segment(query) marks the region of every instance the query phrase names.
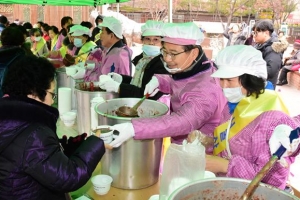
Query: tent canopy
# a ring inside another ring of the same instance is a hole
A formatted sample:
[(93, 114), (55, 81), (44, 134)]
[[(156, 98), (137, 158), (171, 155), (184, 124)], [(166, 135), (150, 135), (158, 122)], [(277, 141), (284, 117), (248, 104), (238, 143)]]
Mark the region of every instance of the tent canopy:
[(100, 6), (105, 4), (109, 4), (120, 3), (130, 1), (128, 0), (1, 0), (0, 3), (1, 4), (25, 4), (42, 5), (65, 6)]

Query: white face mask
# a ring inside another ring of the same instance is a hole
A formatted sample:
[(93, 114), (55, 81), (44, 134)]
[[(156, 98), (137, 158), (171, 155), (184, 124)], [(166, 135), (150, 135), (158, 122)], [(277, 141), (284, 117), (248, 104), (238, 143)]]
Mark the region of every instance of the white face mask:
[(143, 52), (148, 56), (156, 56), (160, 54), (160, 47), (152, 45), (143, 45), (142, 48)]
[(41, 40), (41, 36), (37, 37), (35, 37), (34, 40), (37, 41), (37, 42)]
[(81, 47), (83, 45), (82, 40), (81, 38), (74, 38), (74, 45), (77, 47)]
[(228, 101), (228, 102), (232, 103), (236, 103), (241, 102), (239, 101), (245, 97), (246, 96), (242, 94), (242, 92), (241, 87), (237, 87), (233, 88), (223, 88), (223, 92), (225, 96)]
[(162, 60), (165, 69), (170, 73), (173, 74), (178, 72), (182, 70), (180, 68), (176, 68), (170, 69), (172, 68), (167, 67), (167, 63), (163, 61)]

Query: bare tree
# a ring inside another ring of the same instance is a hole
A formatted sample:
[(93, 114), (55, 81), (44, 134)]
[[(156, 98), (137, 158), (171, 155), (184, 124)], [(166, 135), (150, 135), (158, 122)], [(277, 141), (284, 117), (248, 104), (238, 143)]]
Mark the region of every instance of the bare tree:
[(148, 11), (150, 15), (153, 20), (163, 20), (167, 15), (168, 4), (168, 0), (150, 0), (152, 1), (146, 0), (140, 0), (139, 3), (140, 3), (139, 5)]

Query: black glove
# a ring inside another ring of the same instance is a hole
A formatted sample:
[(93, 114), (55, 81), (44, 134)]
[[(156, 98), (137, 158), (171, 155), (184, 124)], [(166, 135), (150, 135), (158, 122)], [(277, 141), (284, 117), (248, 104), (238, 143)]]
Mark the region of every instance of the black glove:
[(80, 145), (84, 142), (86, 137), (87, 137), (87, 133), (84, 133), (75, 137), (69, 137), (69, 139), (68, 140), (66, 135), (65, 135), (60, 139), (59, 140), (60, 143), (63, 148), (64, 154), (68, 157), (70, 157)]

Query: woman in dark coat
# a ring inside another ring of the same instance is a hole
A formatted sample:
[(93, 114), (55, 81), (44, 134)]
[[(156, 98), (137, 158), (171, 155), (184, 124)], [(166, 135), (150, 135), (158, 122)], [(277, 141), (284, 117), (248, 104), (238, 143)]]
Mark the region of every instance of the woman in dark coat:
[(3, 91), (5, 95), (0, 101), (0, 199), (5, 199), (56, 200), (65, 199), (65, 193), (76, 190), (81, 187), (88, 181), (99, 162), (105, 151), (104, 143), (101, 139), (95, 136), (90, 136), (85, 141), (83, 135), (75, 138), (82, 141), (78, 148), (73, 148), (74, 152), (70, 151), (71, 145), (76, 146), (74, 142), (69, 141), (68, 146), (65, 142), (63, 146), (68, 152), (68, 157), (64, 152), (58, 138), (56, 131), (56, 123), (59, 116), (58, 110), (51, 105), (56, 96), (55, 91), (55, 69), (51, 63), (44, 58), (40, 58), (33, 56), (25, 56), (8, 68), (3, 85)]

